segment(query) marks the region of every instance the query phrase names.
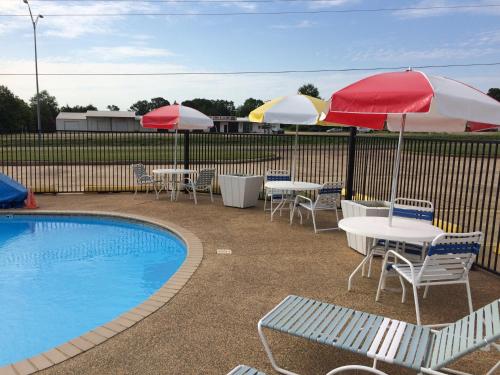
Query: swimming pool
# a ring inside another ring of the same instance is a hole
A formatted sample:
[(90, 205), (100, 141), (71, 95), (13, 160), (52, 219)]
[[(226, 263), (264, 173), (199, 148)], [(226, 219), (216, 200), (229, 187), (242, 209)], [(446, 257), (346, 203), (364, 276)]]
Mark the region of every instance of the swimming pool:
[(138, 222), (106, 217), (43, 215), (18, 215), (10, 216), (0, 215), (0, 366), (38, 354), (74, 338), (96, 327), (108, 322), (147, 299), (171, 277), (182, 264), (187, 255), (186, 244), (171, 232)]

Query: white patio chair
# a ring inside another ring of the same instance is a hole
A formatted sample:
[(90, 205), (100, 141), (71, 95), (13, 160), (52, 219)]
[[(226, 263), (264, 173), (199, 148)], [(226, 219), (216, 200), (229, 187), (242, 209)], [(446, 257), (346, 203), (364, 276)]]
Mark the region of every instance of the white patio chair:
[(188, 192), (193, 194), (195, 204), (197, 204), (197, 192), (207, 192), (210, 194), (210, 198), (212, 203), (214, 202), (213, 197), (213, 190), (212, 186), (215, 175), (215, 169), (201, 169), (197, 176), (196, 181), (188, 177), (186, 182), (185, 187)]
[[(317, 194), (315, 201), (308, 197), (300, 195), (297, 195), (294, 202), (292, 212), (290, 216), (290, 223), (292, 225), (296, 210), (300, 217), (300, 223), (303, 224), (303, 219), (301, 209), (305, 209), (307, 212), (307, 219), (311, 214), (315, 234), (320, 231), (337, 230), (339, 218), (338, 215), (338, 205), (340, 201), (343, 184), (342, 182), (327, 182), (322, 185)], [(337, 226), (328, 228), (324, 228), (318, 229), (316, 222), (316, 214), (320, 211), (335, 211)]]
[[(268, 198), (270, 202), (270, 211), (272, 212), (273, 208), (273, 204), (277, 201), (279, 203), (288, 196), (290, 192), (273, 189), (273, 190), (265, 188), (264, 195), (264, 211), (266, 211), (267, 202)], [(265, 175), (264, 183), (270, 181), (291, 181), (291, 176), (288, 170), (268, 170)], [(280, 214), (281, 216), (281, 209)]]
[(152, 186), (155, 192), (157, 198), (158, 198), (159, 190), (158, 188), (162, 181), (156, 179), (152, 176), (147, 174), (144, 164), (133, 164), (132, 167), (135, 178), (135, 188), (134, 195), (136, 195), (138, 190), (138, 186), (146, 186), (146, 194), (150, 193), (149, 192), (149, 187)]
[[(414, 260), (421, 260), (425, 251), (423, 243), (401, 243), (394, 241), (387, 241), (383, 239), (375, 239), (373, 241), (373, 245), (368, 251), (365, 258), (351, 274), (348, 280), (348, 290), (352, 290), (352, 280), (361, 267), (362, 276), (371, 277), (372, 264), (374, 256), (384, 256), (388, 250), (392, 250), (405, 253), (406, 255)], [(434, 205), (430, 201), (399, 197), (401, 198), (396, 198), (393, 216), (417, 220), (423, 220), (432, 224), (434, 216)], [(366, 275), (365, 271), (365, 267), (368, 263), (368, 271)]]
[[(417, 319), (417, 323), (421, 324), (420, 312), (418, 299), (417, 288), (425, 287), (423, 298), (427, 297), (429, 286), (438, 285), (465, 284), (466, 288), (469, 309), (472, 314), (473, 307), (469, 282), (469, 272), (480, 249), (483, 235), (480, 231), (470, 233), (444, 233), (437, 236), (433, 241), (423, 262), (419, 263), (414, 263), (399, 253), (390, 249), (385, 255), (375, 301), (379, 301), (385, 278), (390, 271), (394, 271), (399, 277), (402, 288), (402, 304), (406, 299), (406, 290), (405, 281), (411, 284), (413, 291)], [(402, 263), (391, 264), (387, 261), (390, 256)]]
[[(416, 220), (421, 220), (432, 224), (434, 217), (434, 206), (431, 201), (399, 197), (401, 198), (396, 198), (393, 216), (398, 217)], [(377, 239), (370, 253), (369, 267), (368, 272), (368, 277), (370, 277), (373, 258), (376, 255), (384, 256), (387, 251), (391, 249), (405, 254), (414, 260), (423, 260), (423, 256), (425, 253), (424, 243), (409, 243), (392, 241), (388, 241), (381, 239)]]

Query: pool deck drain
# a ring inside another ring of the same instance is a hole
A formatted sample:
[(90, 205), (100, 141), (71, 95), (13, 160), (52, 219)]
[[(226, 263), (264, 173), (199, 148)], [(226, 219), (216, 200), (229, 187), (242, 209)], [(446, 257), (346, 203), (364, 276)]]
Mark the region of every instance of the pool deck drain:
[(173, 223), (163, 220), (153, 219), (137, 215), (112, 212), (55, 210), (6, 210), (5, 214), (24, 215), (57, 215), (88, 216), (127, 219), (154, 225), (169, 231), (180, 237), (186, 245), (187, 251), (186, 259), (175, 273), (167, 282), (145, 301), (111, 321), (86, 333), (52, 349), (37, 355), (0, 368), (0, 375), (28, 375), (48, 368), (89, 350), (131, 327), (158, 310), (173, 298), (189, 280), (201, 263), (203, 256), (203, 248), (201, 240), (191, 232)]

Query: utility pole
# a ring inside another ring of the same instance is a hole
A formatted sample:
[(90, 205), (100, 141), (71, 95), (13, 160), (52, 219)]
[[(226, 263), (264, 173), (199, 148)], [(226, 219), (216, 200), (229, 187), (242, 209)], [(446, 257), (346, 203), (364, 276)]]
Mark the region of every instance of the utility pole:
[(44, 18), (43, 15), (39, 14), (34, 19), (28, 0), (23, 0), (24, 3), (28, 5), (28, 7), (33, 27), (34, 39), (35, 62), (36, 84), (37, 106), (37, 124), (38, 140), (41, 141), (41, 135), (42, 129), (41, 125), (40, 106), (39, 84), (38, 73), (37, 52), (37, 48), (36, 29), (39, 18)]

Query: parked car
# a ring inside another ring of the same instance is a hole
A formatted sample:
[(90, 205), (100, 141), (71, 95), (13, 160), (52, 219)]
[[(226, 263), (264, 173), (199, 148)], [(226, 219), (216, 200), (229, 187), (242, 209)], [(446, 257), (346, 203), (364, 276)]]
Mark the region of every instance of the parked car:
[(280, 128), (276, 129), (272, 129), (272, 134), (284, 134), (284, 130)]

